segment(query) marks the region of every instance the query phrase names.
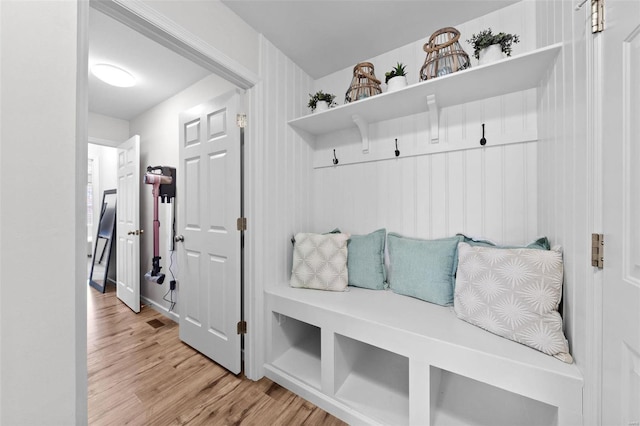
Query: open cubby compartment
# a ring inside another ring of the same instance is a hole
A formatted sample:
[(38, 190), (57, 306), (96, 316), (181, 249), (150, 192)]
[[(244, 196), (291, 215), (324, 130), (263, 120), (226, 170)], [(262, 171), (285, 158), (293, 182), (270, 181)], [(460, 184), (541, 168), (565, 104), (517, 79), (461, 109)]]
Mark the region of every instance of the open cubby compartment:
[(272, 334), (271, 361), (272, 365), (315, 388), (320, 390), (321, 384), (321, 332), (320, 328), (273, 311), (272, 322)]
[(495, 426), (503, 425), (507, 426), (556, 426), (558, 422), (558, 408), (550, 405), (444, 370), (431, 366), (430, 376), (431, 380), (431, 426), (453, 426), (462, 425)]
[(409, 358), (397, 354), (339, 334), (335, 334), (334, 382), (336, 399), (356, 410), (384, 424), (392, 424), (396, 425), (409, 423)]

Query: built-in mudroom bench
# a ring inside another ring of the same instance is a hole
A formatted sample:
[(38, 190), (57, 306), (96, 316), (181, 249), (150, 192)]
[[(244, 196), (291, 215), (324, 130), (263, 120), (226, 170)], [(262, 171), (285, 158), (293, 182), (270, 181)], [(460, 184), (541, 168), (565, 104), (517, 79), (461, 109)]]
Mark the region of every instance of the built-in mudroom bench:
[[(546, 229), (537, 222), (543, 212), (538, 205), (539, 141), (549, 136), (539, 130), (544, 111), (541, 101), (544, 87), (564, 47), (561, 42), (536, 47), (533, 28), (526, 29), (528, 48), (502, 61), (473, 67), (344, 104), (319, 112), (287, 119), (305, 164), (293, 175), (305, 180), (296, 202), (307, 207), (309, 213), (289, 228), (279, 244), (286, 246), (291, 232), (323, 232), (338, 227), (353, 236), (385, 227), (411, 238), (437, 239), (461, 232), (496, 238), (504, 245), (522, 244)], [(565, 362), (461, 320), (451, 306), (441, 306), (388, 290), (372, 290), (349, 285), (347, 292), (293, 288), (283, 280), (265, 288), (266, 349), (265, 376), (351, 424), (416, 425), (583, 425), (583, 377), (578, 365)], [(419, 70), (420, 58), (410, 45), (379, 57), (378, 62), (403, 59), (411, 70)], [(500, 16), (485, 19), (529, 24), (530, 4), (522, 2)], [(315, 88), (339, 94), (350, 69), (315, 81)], [(466, 27), (465, 36), (471, 36), (473, 26)]]
[(495, 425), (582, 425), (582, 375), (575, 364), (568, 364), (518, 343), (502, 338), (458, 319), (452, 309), (394, 293), (350, 287), (345, 293), (292, 288), (283, 285), (271, 287), (267, 292), (268, 331), (266, 376), (351, 424), (420, 425), (445, 425), (468, 424)]

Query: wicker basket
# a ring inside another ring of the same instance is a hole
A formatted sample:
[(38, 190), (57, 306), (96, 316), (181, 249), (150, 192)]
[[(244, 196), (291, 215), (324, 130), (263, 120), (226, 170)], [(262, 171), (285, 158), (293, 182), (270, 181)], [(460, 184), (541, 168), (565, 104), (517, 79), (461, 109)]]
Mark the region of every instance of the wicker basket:
[(350, 86), (345, 95), (345, 103), (355, 101), (376, 95), (381, 93), (380, 81), (375, 77), (373, 64), (367, 62), (363, 62), (356, 65), (353, 70), (353, 78)]
[(428, 43), (425, 44), (423, 48), (427, 55), (423, 66), (420, 71), (420, 80), (422, 81), (434, 78), (471, 67), (469, 57), (464, 51), (459, 43), (460, 33), (458, 30), (452, 27), (447, 27), (434, 32), (431, 36)]

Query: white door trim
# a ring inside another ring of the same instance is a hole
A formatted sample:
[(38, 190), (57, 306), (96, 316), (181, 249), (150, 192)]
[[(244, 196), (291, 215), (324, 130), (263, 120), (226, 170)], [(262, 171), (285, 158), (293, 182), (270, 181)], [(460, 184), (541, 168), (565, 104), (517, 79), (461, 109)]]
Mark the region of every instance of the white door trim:
[(140, 0), (90, 0), (91, 7), (104, 13), (162, 45), (245, 90), (254, 86), (258, 81), (258, 77), (244, 66), (174, 22)]
[(75, 283), (76, 287), (74, 304), (75, 316), (75, 392), (76, 396), (75, 413), (75, 424), (80, 425), (88, 425), (88, 372), (87, 349), (87, 268), (86, 243), (87, 239), (86, 214), (86, 195), (88, 152), (88, 90), (88, 58), (89, 36), (89, 5), (84, 1), (77, 1), (77, 11), (76, 98), (76, 146), (75, 155), (77, 171), (75, 181), (75, 216), (80, 219), (76, 225), (75, 235), (76, 259)]
[[(601, 36), (591, 34), (591, 26), (590, 11), (585, 10), (585, 23), (587, 59), (587, 111), (589, 122), (589, 127), (587, 144), (590, 148), (590, 180), (589, 184), (592, 189), (590, 218), (593, 233), (603, 233), (603, 175), (602, 152), (603, 146), (602, 123), (602, 103), (604, 95), (602, 89), (603, 78)], [(588, 275), (590, 282), (585, 283), (586, 299), (586, 360), (583, 370), (585, 377), (585, 385), (583, 403), (583, 418), (585, 424), (600, 424), (602, 413), (602, 363), (603, 359), (602, 346), (603, 338), (602, 334), (603, 326), (603, 271), (590, 267), (593, 272)]]
[[(244, 89), (250, 89), (259, 82), (259, 77), (245, 67), (139, 0), (90, 0), (90, 6), (106, 14), (168, 48)], [(245, 319), (248, 323), (249, 331), (244, 341), (245, 376), (256, 381), (263, 376), (262, 367), (262, 355), (263, 347), (262, 332), (257, 337), (252, 329), (262, 323), (263, 283), (253, 279), (254, 264), (252, 259), (245, 262)], [(77, 410), (78, 424), (86, 424), (87, 390), (86, 342), (86, 226), (79, 223), (83, 230), (76, 236), (77, 256), (76, 274), (84, 292), (79, 292), (76, 301), (76, 323), (78, 342), (78, 357), (85, 361), (77, 363), (77, 376), (79, 404)], [(85, 142), (88, 138), (88, 70), (88, 45), (89, 41), (88, 20), (89, 9), (84, 1), (78, 1), (79, 16), (78, 25), (78, 64), (77, 119), (78, 133)], [(255, 216), (253, 204), (250, 200), (255, 192), (252, 179), (246, 178), (245, 196), (246, 200), (246, 216), (251, 219)], [(86, 178), (78, 178), (76, 182), (77, 210), (84, 212), (87, 207), (83, 197), (86, 193)], [(86, 168), (88, 154), (86, 144), (78, 143), (80, 147), (76, 153), (78, 164), (84, 164)], [(249, 228), (245, 238), (245, 250), (252, 253), (255, 240)], [(252, 150), (249, 137), (245, 141), (247, 152)], [(257, 99), (252, 99), (251, 110), (255, 111)]]

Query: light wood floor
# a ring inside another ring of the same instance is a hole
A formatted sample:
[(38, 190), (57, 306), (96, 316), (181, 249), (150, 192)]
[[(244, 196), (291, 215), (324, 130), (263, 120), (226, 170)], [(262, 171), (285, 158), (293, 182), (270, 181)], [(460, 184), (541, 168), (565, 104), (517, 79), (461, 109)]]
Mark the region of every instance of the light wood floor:
[(92, 288), (88, 289), (88, 331), (89, 423), (93, 425), (301, 425), (340, 425), (344, 423), (303, 399), (265, 378), (257, 382), (233, 375), (180, 341), (178, 335), (178, 325), (147, 306), (137, 315), (116, 298), (113, 286), (103, 295)]

